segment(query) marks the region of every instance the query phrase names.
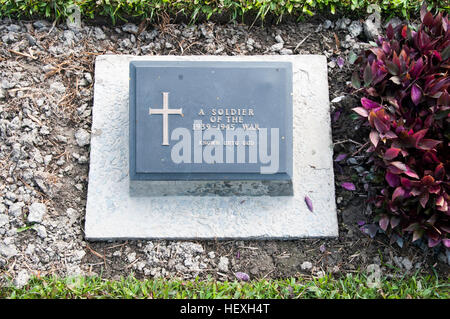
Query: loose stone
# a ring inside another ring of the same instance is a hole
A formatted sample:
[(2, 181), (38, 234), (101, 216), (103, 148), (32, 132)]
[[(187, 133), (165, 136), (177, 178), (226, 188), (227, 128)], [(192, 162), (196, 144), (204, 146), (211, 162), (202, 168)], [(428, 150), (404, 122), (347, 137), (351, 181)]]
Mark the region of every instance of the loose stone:
[(77, 131), (75, 134), (76, 144), (77, 142), (78, 146), (82, 147), (90, 144), (90, 134), (85, 130), (81, 128), (77, 130)]
[(220, 257), (219, 262), (217, 266), (219, 270), (220, 271), (224, 272), (228, 272), (229, 260), (227, 257)]
[(45, 204), (41, 203), (33, 203), (29, 208), (29, 213), (27, 219), (28, 223), (38, 223), (42, 222), (44, 216), (47, 212), (47, 209)]

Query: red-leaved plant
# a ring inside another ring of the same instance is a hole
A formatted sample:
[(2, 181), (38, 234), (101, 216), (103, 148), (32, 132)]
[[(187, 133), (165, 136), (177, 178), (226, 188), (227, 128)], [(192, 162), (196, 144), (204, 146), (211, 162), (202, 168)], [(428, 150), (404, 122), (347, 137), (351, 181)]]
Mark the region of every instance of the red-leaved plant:
[(409, 232), (413, 233), (413, 241), (426, 236), (430, 248), (441, 243), (450, 248), (450, 186), (449, 182), (450, 164), (449, 142), (450, 138), (450, 97), (449, 93), (450, 81), (449, 73), (450, 65), (450, 35), (448, 15), (438, 14), (434, 16), (424, 5), (421, 10), (421, 23), (416, 32), (406, 25), (401, 25), (394, 28), (389, 24), (385, 36), (378, 37), (377, 44), (357, 59), (360, 69), (353, 74), (352, 81), (354, 87), (366, 95), (361, 100), (361, 106), (352, 109), (366, 119), (371, 131), (369, 135), (372, 156), (377, 171), (384, 174), (384, 187), (375, 199), (375, 205), (381, 213), (379, 217), (379, 227), (385, 231), (389, 228), (400, 233)]

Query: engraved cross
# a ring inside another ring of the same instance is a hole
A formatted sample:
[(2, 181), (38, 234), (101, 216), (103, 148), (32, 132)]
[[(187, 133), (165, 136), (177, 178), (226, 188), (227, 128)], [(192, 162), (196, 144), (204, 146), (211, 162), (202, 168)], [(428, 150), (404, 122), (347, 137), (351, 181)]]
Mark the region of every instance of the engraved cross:
[(163, 141), (162, 145), (169, 145), (169, 136), (168, 119), (168, 115), (171, 114), (177, 114), (183, 116), (184, 116), (182, 112), (182, 108), (176, 109), (169, 109), (169, 105), (168, 100), (169, 96), (169, 92), (162, 92), (163, 96), (163, 108), (161, 109), (154, 109), (150, 108), (149, 111), (149, 115), (156, 114), (161, 114), (163, 117)]

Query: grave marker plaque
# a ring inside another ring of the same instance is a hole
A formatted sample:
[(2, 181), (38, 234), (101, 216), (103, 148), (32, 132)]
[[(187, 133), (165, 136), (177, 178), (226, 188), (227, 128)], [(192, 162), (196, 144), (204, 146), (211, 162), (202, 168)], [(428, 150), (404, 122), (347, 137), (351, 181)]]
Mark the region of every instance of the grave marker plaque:
[[(292, 195), (292, 64), (288, 62), (182, 62), (135, 61), (130, 63), (130, 178), (131, 192), (136, 195), (206, 195), (210, 194), (229, 195)], [(166, 181), (171, 187), (162, 188), (154, 181)]]

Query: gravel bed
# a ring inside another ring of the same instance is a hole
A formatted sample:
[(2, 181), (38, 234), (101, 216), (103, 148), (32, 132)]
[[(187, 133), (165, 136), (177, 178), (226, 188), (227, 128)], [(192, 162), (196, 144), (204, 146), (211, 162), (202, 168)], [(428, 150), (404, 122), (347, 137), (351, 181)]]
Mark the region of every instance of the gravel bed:
[[(179, 277), (187, 279), (211, 275), (219, 280), (234, 279), (236, 272), (245, 272), (252, 278), (274, 278), (300, 275), (322, 276), (327, 272), (338, 274), (364, 269), (371, 264), (380, 265), (384, 273), (391, 273), (393, 268), (412, 273), (418, 269), (429, 273), (433, 266), (441, 275), (448, 276), (449, 251), (427, 249), (423, 244), (393, 243), (382, 233), (373, 238), (361, 232), (358, 221), (370, 221), (371, 211), (366, 201), (371, 191), (370, 185), (358, 185), (354, 193), (340, 188), (340, 181), (352, 174), (362, 174), (367, 168), (361, 147), (365, 142), (365, 131), (359, 129), (359, 122), (350, 118), (351, 110), (359, 100), (350, 94), (348, 83), (352, 71), (350, 61), (359, 50), (369, 46), (368, 42), (381, 31), (378, 20), (355, 21), (342, 17), (337, 20), (308, 23), (288, 23), (267, 27), (259, 27), (235, 24), (218, 25), (211, 22), (192, 26), (181, 24), (148, 25), (145, 29), (133, 24), (118, 26), (83, 25), (69, 30), (65, 24), (55, 25), (42, 20), (28, 21), (0, 20), (0, 272), (0, 284), (13, 277), (16, 286), (24, 286), (31, 275), (101, 275), (106, 278), (116, 278), (133, 273), (139, 277)], [(89, 147), (93, 94), (95, 57), (101, 54), (167, 55), (205, 55), (322, 54), (328, 57), (330, 92), (335, 153), (352, 154), (335, 168), (340, 237), (336, 239), (311, 239), (292, 241), (162, 241), (86, 242), (83, 233), (89, 165)], [(380, 258), (394, 267), (383, 267)]]

